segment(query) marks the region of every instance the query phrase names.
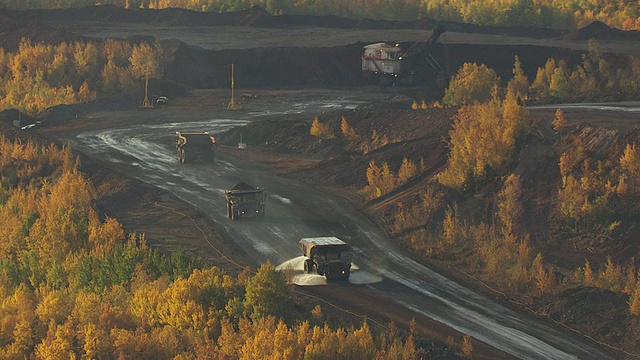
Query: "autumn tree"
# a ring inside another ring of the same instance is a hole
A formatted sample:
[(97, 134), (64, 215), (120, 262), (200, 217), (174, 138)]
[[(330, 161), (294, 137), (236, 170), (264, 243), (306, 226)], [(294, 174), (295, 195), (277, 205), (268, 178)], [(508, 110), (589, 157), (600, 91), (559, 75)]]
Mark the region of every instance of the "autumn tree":
[(538, 68), (535, 78), (530, 87), (530, 92), (534, 94), (535, 98), (539, 99), (549, 97), (550, 95), (550, 83), (554, 72), (557, 67), (555, 59), (549, 58), (545, 64), (544, 68)]
[(632, 315), (636, 316), (640, 316), (640, 286), (634, 290), (630, 297), (629, 302), (629, 311)]
[(310, 134), (321, 139), (331, 139), (335, 137), (331, 128), (328, 123), (322, 123), (317, 116), (315, 116), (310, 129)]
[(460, 108), (454, 118), (449, 142), (450, 150), (447, 166), (444, 171), (437, 175), (438, 181), (447, 186), (460, 189), (467, 189), (477, 181), (484, 179), (489, 173), (494, 172), (499, 174), (504, 172), (512, 162), (520, 145), (530, 126), (527, 112), (522, 105), (518, 103), (514, 93), (508, 92), (504, 100), (494, 97), (491, 101), (464, 106)]
[(153, 47), (146, 43), (142, 43), (138, 46), (133, 46), (131, 56), (129, 59), (134, 75), (145, 80), (145, 95), (142, 106), (145, 107), (153, 107), (153, 105), (148, 98), (148, 89), (149, 79), (159, 78), (162, 74), (162, 49), (159, 43), (157, 41)]
[(402, 163), (398, 171), (398, 185), (401, 185), (405, 183), (410, 179), (414, 177), (418, 174), (418, 168), (416, 164), (412, 161), (405, 157), (403, 157)]
[(377, 164), (375, 160), (370, 160), (369, 165), (366, 172), (367, 184), (365, 188), (365, 192), (369, 193), (369, 198), (374, 198), (382, 196), (381, 186), (382, 180), (382, 170)]
[(470, 335), (466, 334), (465, 334), (463, 338), (463, 340), (461, 350), (464, 357), (468, 358), (472, 358), (473, 354), (473, 345), (471, 339), (472, 339)]
[(544, 294), (549, 292), (553, 290), (556, 286), (556, 282), (555, 275), (551, 271), (546, 269), (544, 263), (544, 259), (541, 253), (538, 253), (532, 264), (531, 272), (535, 280), (535, 284), (539, 291)]
[(342, 115), (341, 122), (341, 129), (343, 136), (347, 139), (351, 141), (357, 141), (359, 138), (354, 128), (349, 125), (345, 117), (343, 116)]
[(381, 177), (380, 188), (383, 194), (387, 194), (396, 188), (397, 184), (396, 177), (395, 173), (391, 170), (390, 165), (386, 162), (382, 162), (382, 172)]
[(520, 100), (526, 100), (528, 96), (529, 82), (521, 67), (521, 62), (519, 56), (516, 55), (512, 72), (514, 77), (508, 82), (507, 86), (507, 90), (515, 94), (516, 98)]
[(267, 261), (247, 283), (246, 290), (245, 305), (252, 319), (256, 320), (260, 318), (272, 315), (278, 318), (286, 317), (290, 303), (290, 291), (287, 286), (284, 274), (276, 269), (270, 261)]
[(636, 144), (627, 144), (623, 153), (619, 161), (623, 171), (630, 186), (636, 191), (640, 190), (640, 152), (636, 148)]
[(517, 241), (518, 236), (520, 235), (522, 218), (524, 214), (524, 208), (521, 197), (523, 192), (520, 177), (514, 174), (510, 174), (506, 179), (503, 187), (498, 196), (498, 208), (497, 212), (498, 218), (502, 226), (502, 234), (506, 243), (513, 244)]
[(100, 57), (100, 51), (94, 42), (77, 42), (73, 44), (72, 53), (72, 60), (77, 78), (74, 84), (75, 87), (79, 88), (86, 83), (89, 88), (89, 83), (96, 84), (99, 73)]
[(558, 132), (565, 126), (566, 126), (566, 122), (563, 110), (559, 108), (558, 108), (555, 113), (554, 120), (553, 118), (552, 124), (555, 131)]
[(499, 79), (494, 70), (489, 68), (485, 64), (478, 65), (475, 63), (465, 63), (457, 72), (450, 82), (445, 92), (443, 100), (445, 104), (450, 106), (470, 104), (474, 102), (482, 102), (491, 99), (494, 90), (499, 83)]

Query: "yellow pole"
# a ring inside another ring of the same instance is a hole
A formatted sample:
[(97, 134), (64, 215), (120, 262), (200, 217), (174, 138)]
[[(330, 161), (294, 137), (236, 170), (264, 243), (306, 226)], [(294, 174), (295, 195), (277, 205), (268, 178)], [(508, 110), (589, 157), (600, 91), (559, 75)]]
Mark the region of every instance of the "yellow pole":
[(234, 65), (232, 62), (231, 67), (231, 98), (228, 106), (227, 109), (231, 110), (235, 110), (241, 108), (236, 104), (234, 96), (235, 87), (234, 80)]

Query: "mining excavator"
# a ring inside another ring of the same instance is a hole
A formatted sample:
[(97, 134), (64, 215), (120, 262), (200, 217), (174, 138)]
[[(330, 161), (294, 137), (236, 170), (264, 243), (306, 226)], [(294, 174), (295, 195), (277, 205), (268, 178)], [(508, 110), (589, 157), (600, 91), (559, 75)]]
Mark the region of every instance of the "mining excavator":
[(364, 46), (364, 53), (362, 57), (362, 69), (363, 75), (374, 78), (382, 84), (389, 84), (396, 85), (405, 84), (410, 85), (431, 79), (436, 87), (445, 87), (446, 73), (444, 69), (432, 54), (433, 48), (439, 38), (445, 31), (444, 25), (440, 24), (434, 28), (431, 35), (426, 41), (416, 42), (405, 51), (401, 49), (399, 44), (394, 45), (382, 42), (371, 44)]

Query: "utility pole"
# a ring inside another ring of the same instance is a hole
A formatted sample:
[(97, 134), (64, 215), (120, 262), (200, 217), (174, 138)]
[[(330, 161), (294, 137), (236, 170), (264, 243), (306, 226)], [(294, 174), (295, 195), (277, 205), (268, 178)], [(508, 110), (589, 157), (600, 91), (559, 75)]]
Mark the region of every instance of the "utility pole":
[(231, 67), (231, 98), (229, 103), (227, 107), (225, 108), (228, 110), (236, 110), (241, 109), (241, 108), (240, 104), (236, 103), (235, 100), (234, 93), (235, 89), (234, 78), (234, 65), (232, 62)]

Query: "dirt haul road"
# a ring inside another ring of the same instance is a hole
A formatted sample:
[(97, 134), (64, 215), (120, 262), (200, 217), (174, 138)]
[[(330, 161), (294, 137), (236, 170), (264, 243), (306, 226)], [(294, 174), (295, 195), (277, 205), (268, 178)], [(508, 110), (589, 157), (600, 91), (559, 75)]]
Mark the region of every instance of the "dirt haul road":
[[(292, 273), (294, 283), (303, 286), (318, 285), (330, 290), (332, 301), (343, 301), (346, 306), (358, 306), (363, 293), (379, 297), (392, 306), (401, 306), (418, 318), (429, 318), (485, 343), (503, 352), (495, 356), (534, 359), (607, 359), (615, 357), (568, 330), (561, 330), (533, 317), (514, 311), (437, 273), (415, 261), (409, 253), (395, 244), (345, 199), (278, 175), (278, 167), (287, 167), (285, 163), (254, 162), (255, 153), (250, 148), (245, 151), (232, 148), (218, 148), (215, 163), (180, 164), (176, 158), (174, 142), (175, 131), (209, 131), (215, 134), (252, 121), (267, 121), (274, 117), (281, 119), (310, 119), (324, 111), (353, 108), (371, 101), (383, 101), (398, 94), (362, 90), (355, 91), (314, 90), (300, 91), (277, 91), (255, 90), (256, 97), (245, 103), (242, 111), (224, 111), (222, 102), (217, 100), (212, 104), (210, 91), (199, 91), (186, 98), (170, 99), (169, 105), (151, 110), (87, 112), (71, 125), (41, 130), (45, 135), (54, 136), (95, 160), (124, 175), (135, 178), (171, 193), (194, 207), (211, 220), (221, 237), (233, 242), (239, 250), (234, 256), (253, 266), (269, 260)], [(303, 274), (301, 254), (297, 244), (300, 237), (337, 236), (352, 244), (354, 252), (354, 268), (349, 285), (326, 284), (322, 276)], [(243, 219), (232, 221), (226, 217), (224, 191), (241, 181), (265, 188), (268, 194), (265, 220)], [(383, 304), (379, 311), (385, 311)]]

